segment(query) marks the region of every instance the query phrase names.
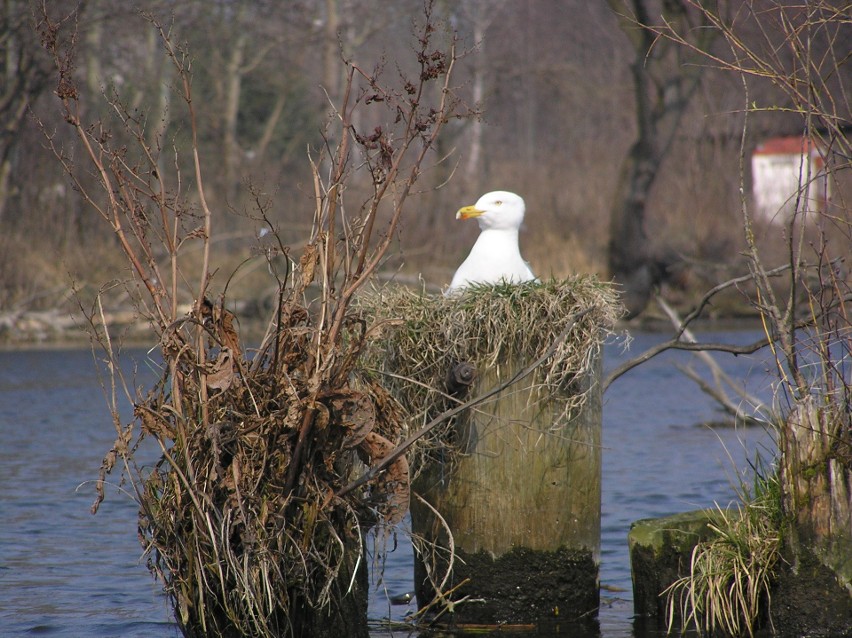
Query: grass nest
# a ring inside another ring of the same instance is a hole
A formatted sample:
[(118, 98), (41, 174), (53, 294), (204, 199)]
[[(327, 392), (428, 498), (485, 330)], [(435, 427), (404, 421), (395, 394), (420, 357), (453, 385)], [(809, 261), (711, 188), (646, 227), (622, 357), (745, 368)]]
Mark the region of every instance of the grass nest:
[[(404, 411), (405, 435), (415, 432), (439, 413), (457, 405), (486, 369), (496, 374), (498, 380), (508, 380), (518, 369), (549, 353), (534, 374), (538, 399), (558, 405), (553, 431), (563, 427), (584, 403), (588, 389), (588, 381), (603, 342), (622, 312), (614, 287), (590, 275), (578, 275), (566, 279), (518, 284), (476, 285), (452, 296), (435, 296), (405, 287), (387, 286), (363, 296), (358, 303), (374, 320), (386, 320), (381, 346), (368, 353), (368, 365), (382, 377), (382, 385), (388, 388)], [(447, 461), (447, 450), (453, 446), (454, 425), (450, 419), (417, 441), (407, 454), (413, 475), (438, 458)]]

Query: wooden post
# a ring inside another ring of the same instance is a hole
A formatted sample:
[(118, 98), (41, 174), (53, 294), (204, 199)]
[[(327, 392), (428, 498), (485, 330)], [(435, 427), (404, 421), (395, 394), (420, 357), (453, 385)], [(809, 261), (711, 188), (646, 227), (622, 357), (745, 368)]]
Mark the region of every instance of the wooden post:
[[(847, 606), (841, 613), (848, 626), (850, 605), (852, 601), (852, 487), (852, 434), (848, 427), (848, 416), (839, 413), (830, 406), (822, 405), (812, 396), (799, 401), (787, 416), (779, 438), (782, 499), (785, 511), (790, 515), (789, 525), (784, 536), (788, 562), (797, 567), (801, 563), (818, 562), (828, 569), (846, 592)], [(806, 616), (813, 611), (805, 601), (801, 608), (801, 615)]]
[[(491, 401), (468, 412), (456, 425), (457, 449), (447, 456), (447, 462), (429, 467), (415, 483), (415, 492), (425, 500), (412, 499), (413, 532), (426, 543), (415, 559), (415, 584), (421, 608), (449, 591), (453, 621), (462, 624), (537, 624), (595, 618), (599, 601), (598, 567), (600, 546), (601, 432), (600, 353), (589, 372), (564, 391), (587, 393), (581, 408), (567, 421), (561, 417), (566, 395), (545, 396), (534, 374), (509, 387)], [(478, 378), (469, 397), (488, 390), (524, 367), (519, 361), (478, 370)], [(452, 549), (454, 554), (450, 575), (444, 580)], [(447, 606), (445, 601), (432, 606), (436, 612)]]

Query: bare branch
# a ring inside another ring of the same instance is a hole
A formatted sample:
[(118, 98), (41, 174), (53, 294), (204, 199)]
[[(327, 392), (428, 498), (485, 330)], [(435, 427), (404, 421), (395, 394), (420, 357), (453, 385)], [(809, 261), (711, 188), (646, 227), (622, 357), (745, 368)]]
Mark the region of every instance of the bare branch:
[[(742, 401), (751, 406), (753, 412), (768, 412), (764, 403), (752, 395), (746, 392), (741, 383), (737, 383), (728, 376), (712, 356), (705, 350), (696, 351), (696, 356), (709, 368), (716, 386), (712, 386), (689, 367), (678, 365), (678, 369), (699, 385), (704, 392), (712, 397), (730, 414), (741, 422), (751, 422), (755, 420), (751, 414), (743, 411), (740, 405), (734, 403), (728, 396), (723, 387), (723, 383), (736, 393)], [(677, 313), (661, 296), (657, 295), (656, 300), (659, 305), (667, 315), (677, 331), (679, 336), (692, 343), (698, 343), (697, 339), (680, 318)]]

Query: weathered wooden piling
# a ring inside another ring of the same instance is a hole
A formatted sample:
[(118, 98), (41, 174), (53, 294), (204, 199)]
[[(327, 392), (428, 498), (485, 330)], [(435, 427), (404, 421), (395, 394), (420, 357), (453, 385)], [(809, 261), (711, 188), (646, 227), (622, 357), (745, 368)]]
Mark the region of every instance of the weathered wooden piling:
[[(455, 555), (443, 592), (452, 591), (454, 621), (458, 623), (491, 624), (524, 624), (595, 617), (599, 601), (598, 565), (600, 544), (601, 430), (601, 396), (598, 381), (599, 354), (595, 363), (573, 390), (587, 393), (581, 409), (564, 424), (554, 427), (559, 422), (562, 402), (558, 396), (546, 396), (535, 374), (506, 388), (495, 400), (472, 410), (456, 424), (461, 443), (460, 453), (449, 462), (433, 464), (417, 481), (414, 488), (429, 505), (415, 499), (412, 509), (413, 532), (435, 548), (415, 558), (415, 580), (419, 605), (429, 604), (436, 596), (435, 582), (451, 567), (447, 558), (451, 547)], [(482, 393), (512, 377), (520, 363), (484, 369), (471, 394)]]
[(600, 539), (601, 427), (600, 346), (619, 313), (613, 290), (590, 276), (561, 281), (477, 288), (448, 299), (401, 291), (384, 292), (369, 304), (381, 315), (402, 317), (387, 342), (381, 367), (397, 381), (393, 393), (407, 414), (410, 432), (441, 412), (507, 383), (537, 360), (542, 363), (535, 370), (428, 434), (409, 454), (413, 478), (412, 521), (415, 549), (415, 583), (419, 606), (444, 621), (462, 624), (535, 624), (595, 619), (599, 600), (598, 570)]

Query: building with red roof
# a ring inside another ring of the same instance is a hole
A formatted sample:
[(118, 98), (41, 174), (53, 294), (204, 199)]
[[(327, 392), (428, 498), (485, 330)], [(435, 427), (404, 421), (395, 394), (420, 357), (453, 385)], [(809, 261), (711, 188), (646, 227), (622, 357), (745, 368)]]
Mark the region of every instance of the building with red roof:
[(751, 160), (752, 176), (752, 193), (755, 216), (775, 223), (786, 223), (796, 214), (803, 215), (824, 210), (830, 198), (830, 183), (825, 170), (825, 157), (818, 143), (803, 136), (785, 136), (767, 139), (754, 150)]

